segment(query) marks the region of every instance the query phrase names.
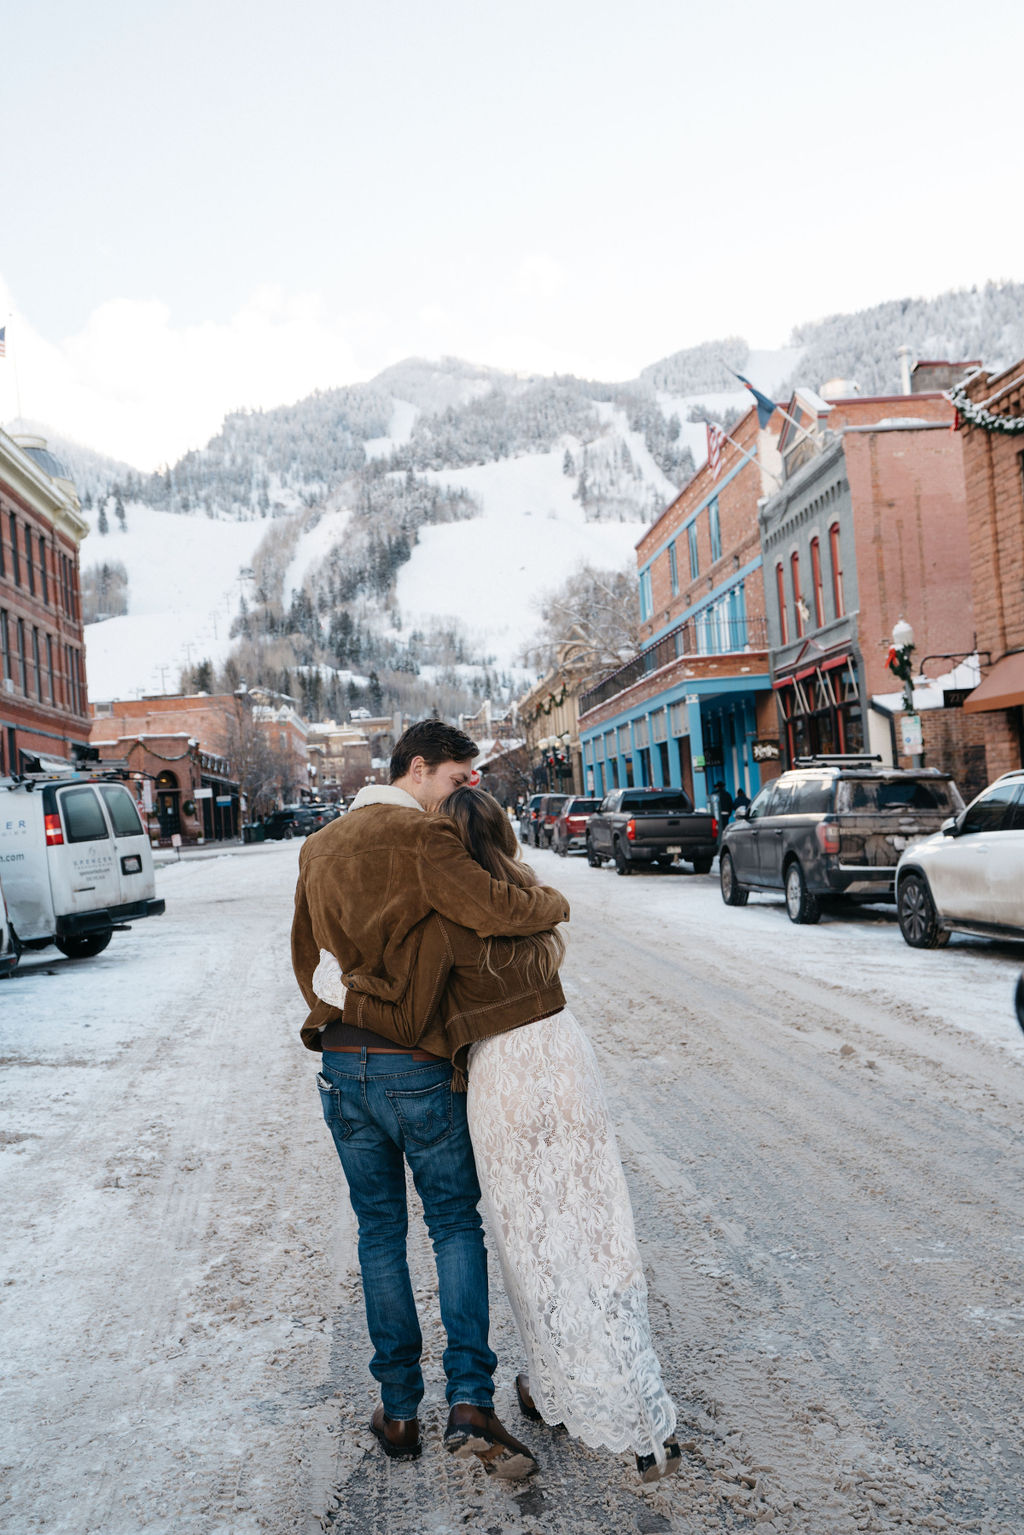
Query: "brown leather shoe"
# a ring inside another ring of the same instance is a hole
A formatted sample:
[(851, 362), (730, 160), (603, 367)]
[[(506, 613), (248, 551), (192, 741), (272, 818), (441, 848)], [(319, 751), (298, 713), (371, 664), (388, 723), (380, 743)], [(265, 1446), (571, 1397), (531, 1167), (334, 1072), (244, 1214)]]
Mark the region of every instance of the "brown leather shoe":
[(379, 1405), (372, 1415), (370, 1428), (389, 1458), (405, 1461), (416, 1459), (421, 1455), (422, 1447), (420, 1440), (418, 1419), (405, 1420), (393, 1419), (385, 1413), (383, 1406)]
[(508, 1433), (492, 1411), (458, 1402), (451, 1407), (443, 1442), (448, 1451), (463, 1459), (475, 1454), (488, 1474), (511, 1480), (526, 1478), (538, 1470), (538, 1464), (527, 1447)]

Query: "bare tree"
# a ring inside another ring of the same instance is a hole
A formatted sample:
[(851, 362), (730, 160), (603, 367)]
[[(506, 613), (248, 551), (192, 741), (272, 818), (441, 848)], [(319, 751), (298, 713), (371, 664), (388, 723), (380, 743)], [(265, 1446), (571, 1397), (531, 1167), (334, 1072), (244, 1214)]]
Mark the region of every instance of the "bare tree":
[(588, 677), (614, 669), (641, 649), (639, 598), (635, 568), (608, 572), (583, 563), (559, 589), (541, 596), (537, 604), (541, 619), (539, 634), (524, 656), (527, 664), (545, 670), (568, 663), (583, 670)]
[(300, 783), (306, 780), (293, 750), (280, 744), (255, 716), (252, 702), (246, 695), (238, 694), (225, 721), (224, 752), (247, 800), (250, 819), (274, 809), (279, 799), (292, 799), (296, 794)]

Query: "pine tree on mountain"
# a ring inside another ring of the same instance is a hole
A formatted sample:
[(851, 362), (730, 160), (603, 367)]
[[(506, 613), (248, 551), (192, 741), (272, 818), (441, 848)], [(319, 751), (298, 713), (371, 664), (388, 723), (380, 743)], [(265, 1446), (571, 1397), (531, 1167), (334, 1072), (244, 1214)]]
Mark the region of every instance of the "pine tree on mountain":
[(126, 516), (125, 508), (120, 491), (117, 490), (115, 500), (115, 515), (119, 524), (120, 529), (123, 533), (127, 531)]
[(570, 450), (566, 448), (563, 460), (563, 473), (568, 477), (572, 477), (575, 473), (575, 463)]
[(383, 694), (380, 680), (375, 670), (371, 670), (369, 674), (369, 691), (371, 713), (379, 716), (383, 706)]
[(109, 524), (106, 513), (106, 496), (100, 503), (97, 524), (97, 530), (99, 534), (104, 536), (108, 534), (109, 530)]

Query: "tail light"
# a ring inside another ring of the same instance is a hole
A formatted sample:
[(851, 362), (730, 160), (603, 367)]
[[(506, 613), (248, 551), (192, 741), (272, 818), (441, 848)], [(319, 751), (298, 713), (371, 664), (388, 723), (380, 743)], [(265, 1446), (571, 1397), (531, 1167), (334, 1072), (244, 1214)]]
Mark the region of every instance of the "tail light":
[(837, 822), (823, 821), (816, 826), (816, 832), (820, 847), (823, 853), (830, 855), (837, 855), (840, 850), (840, 828)]
[(64, 840), (60, 816), (55, 813), (45, 815), (44, 820), (46, 846), (62, 845)]
[(567, 828), (572, 831), (580, 831), (585, 825), (585, 818), (580, 816), (571, 816), (566, 819)]
[(634, 819), (630, 818), (626, 824), (625, 830), (627, 839), (634, 842), (636, 835), (636, 824)]
[(717, 817), (713, 815), (712, 818), (712, 840), (717, 842), (719, 831), (719, 822)]

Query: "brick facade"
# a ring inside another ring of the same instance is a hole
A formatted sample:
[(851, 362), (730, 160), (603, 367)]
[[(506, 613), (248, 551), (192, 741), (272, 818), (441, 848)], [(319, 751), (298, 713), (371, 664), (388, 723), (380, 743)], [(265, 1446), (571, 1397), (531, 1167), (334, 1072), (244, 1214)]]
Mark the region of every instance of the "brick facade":
[(40, 438), (13, 438), (0, 431), (0, 772), (19, 772), (25, 756), (42, 755), (68, 761), (76, 746), (85, 746), (89, 737), (84, 647), (79, 585), (79, 545), (88, 532), (73, 485)]
[[(961, 419), (958, 437), (962, 444), (965, 469), (971, 576), (978, 649), (982, 654), (984, 679), (1006, 655), (1024, 650), (1024, 436), (989, 430)], [(1024, 699), (1010, 708), (981, 712), (973, 716), (983, 724), (989, 781), (1024, 762)], [(978, 371), (965, 386), (971, 403), (1008, 418), (1024, 418), (1024, 363), (1023, 359), (997, 376)]]

